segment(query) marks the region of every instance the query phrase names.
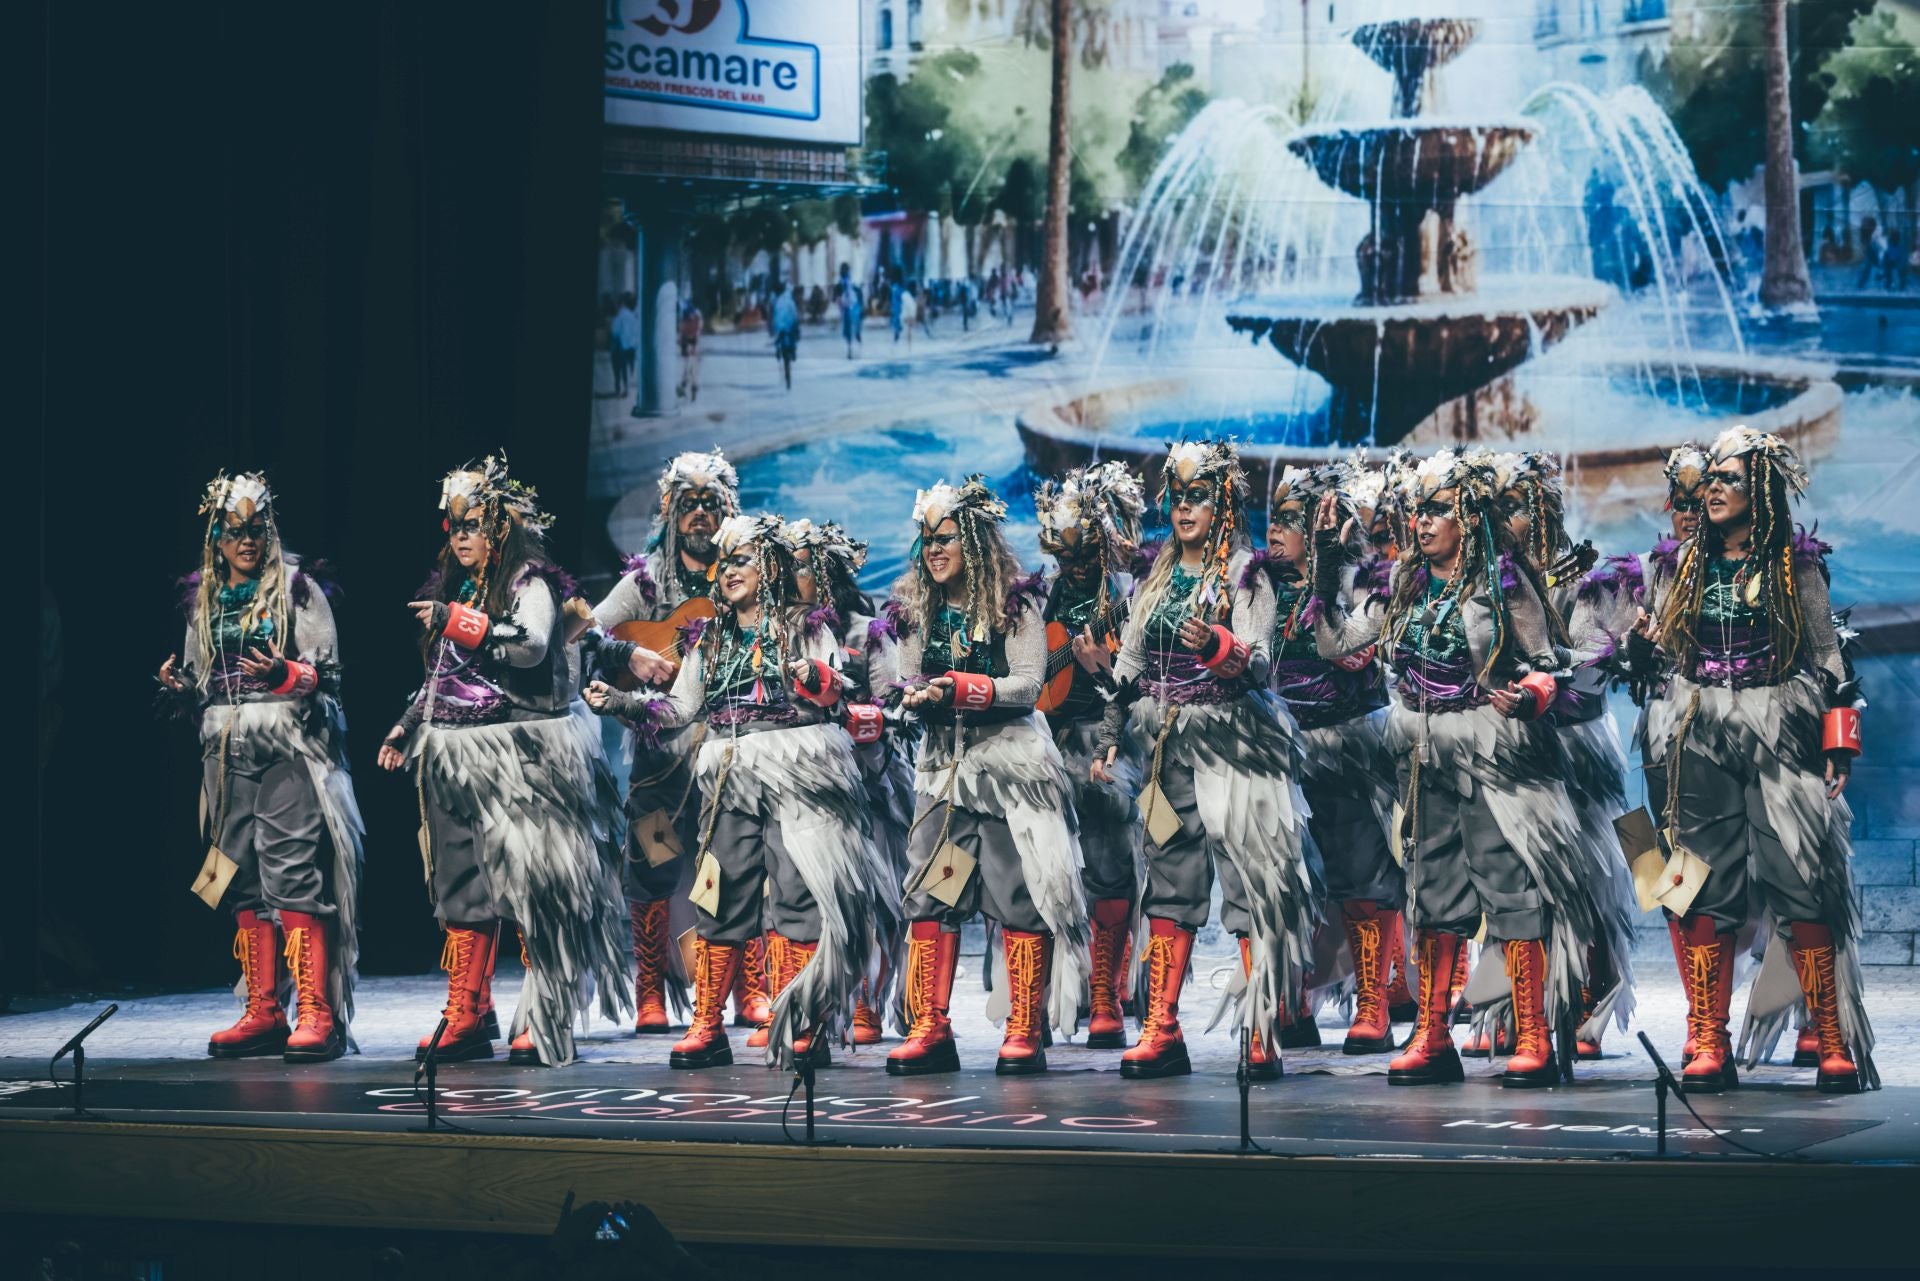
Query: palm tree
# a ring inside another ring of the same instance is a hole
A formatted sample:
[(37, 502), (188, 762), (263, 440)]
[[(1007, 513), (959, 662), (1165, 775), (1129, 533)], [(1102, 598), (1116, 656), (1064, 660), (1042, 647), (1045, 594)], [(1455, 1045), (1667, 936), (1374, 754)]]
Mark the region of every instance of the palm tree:
[(1071, 337), (1068, 225), (1070, 193), (1070, 125), (1071, 13), (1074, 0), (1051, 0), (1051, 90), (1047, 184), (1043, 230), (1043, 251), (1036, 291), (1036, 314), (1030, 342), (1056, 344)]
[(1787, 0), (1764, 0), (1765, 145), (1764, 184), (1766, 227), (1763, 270), (1759, 293), (1761, 304), (1772, 311), (1804, 311), (1813, 307), (1813, 293), (1801, 235), (1789, 81), (1790, 68), (1787, 35)]

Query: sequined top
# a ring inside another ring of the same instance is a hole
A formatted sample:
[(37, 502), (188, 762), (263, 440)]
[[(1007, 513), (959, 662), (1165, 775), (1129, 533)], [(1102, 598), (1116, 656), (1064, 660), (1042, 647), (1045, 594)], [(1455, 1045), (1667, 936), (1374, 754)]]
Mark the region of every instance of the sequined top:
[[(1312, 600), (1307, 583), (1283, 580), (1275, 584), (1276, 618), (1273, 641), (1273, 688), (1305, 729), (1342, 723), (1385, 704), (1385, 682), (1377, 664), (1368, 660), (1353, 670), (1320, 657), (1311, 622)], [(1292, 635), (1288, 634), (1288, 622), (1293, 621)], [(1294, 617), (1298, 605), (1301, 617)]]
[(246, 578), (237, 583), (218, 588), (215, 605), (216, 614), (211, 627), (214, 643), (210, 688), (217, 697), (229, 697), (266, 692), (270, 687), (263, 677), (246, 675), (240, 668), (241, 659), (251, 653), (258, 657), (266, 653), (270, 641), (278, 641), (272, 616), (249, 620), (258, 593), (258, 580)]
[(1695, 683), (1744, 688), (1776, 683), (1770, 672), (1773, 656), (1771, 634), (1764, 596), (1756, 592), (1753, 603), (1746, 598), (1751, 575), (1761, 572), (1760, 562), (1752, 558), (1734, 560), (1715, 555), (1705, 567), (1700, 609), (1694, 632), (1698, 642), (1689, 676)]
[(1390, 660), (1397, 677), (1397, 690), (1406, 706), (1434, 711), (1462, 710), (1483, 705), (1488, 699), (1477, 683), (1464, 622), (1455, 599), (1441, 600), (1451, 584), (1430, 574), (1424, 592), (1396, 643)]

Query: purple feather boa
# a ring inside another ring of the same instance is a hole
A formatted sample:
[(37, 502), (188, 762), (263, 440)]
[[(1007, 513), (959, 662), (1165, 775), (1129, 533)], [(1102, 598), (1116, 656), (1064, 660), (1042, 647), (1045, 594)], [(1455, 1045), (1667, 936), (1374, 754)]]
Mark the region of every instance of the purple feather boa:
[(564, 601), (579, 594), (579, 586), (576, 580), (559, 565), (549, 562), (530, 562), (521, 571), (514, 583), (515, 591), (537, 579), (546, 583), (555, 593), (559, 600)]
[(876, 652), (884, 641), (889, 640), (898, 641), (900, 632), (897, 621), (891, 612), (891, 601), (878, 617), (871, 618), (867, 627), (866, 648), (869, 653)]
[(1792, 551), (1796, 560), (1817, 564), (1822, 564), (1833, 551), (1833, 546), (1817, 537), (1817, 524), (1811, 529), (1796, 526), (1792, 541)]
[(681, 641), (681, 652), (686, 655), (698, 646), (706, 628), (712, 619), (705, 617), (696, 617), (688, 619), (678, 630)]
[(1364, 586), (1372, 597), (1385, 601), (1389, 593), (1394, 559), (1378, 554), (1372, 556), (1362, 564), (1356, 579), (1356, 587)]
[(1630, 556), (1609, 556), (1583, 578), (1577, 591), (1577, 599), (1591, 604), (1605, 594), (1620, 594), (1631, 600), (1641, 599), (1644, 588), (1644, 581), (1638, 558)]
[(657, 752), (661, 749), (662, 723), (671, 704), (669, 699), (662, 697), (651, 697), (644, 700), (636, 711), (622, 716), (622, 720), (631, 730), (636, 741), (647, 750)]
[(1129, 564), (1129, 574), (1137, 580), (1142, 580), (1150, 573), (1163, 544), (1163, 540), (1146, 540), (1137, 546)]
[(808, 612), (803, 622), (803, 635), (810, 639), (819, 636), (823, 630), (836, 636), (840, 633), (841, 621), (838, 612), (830, 605), (822, 605)]
[(648, 556), (644, 553), (637, 553), (624, 558), (622, 564), (623, 575), (632, 577), (646, 604), (651, 605), (657, 603), (658, 590), (652, 578), (648, 564)]
[(895, 639), (901, 639), (914, 633), (914, 624), (899, 601), (889, 599), (882, 608), (880, 619), (876, 619), (876, 624), (883, 618), (892, 630), (892, 634)]
[(1239, 581), (1240, 590), (1251, 590), (1257, 582), (1260, 575), (1264, 574), (1272, 584), (1277, 585), (1284, 580), (1292, 577), (1293, 564), (1290, 559), (1269, 548), (1262, 548), (1252, 553)]
[(1648, 556), (1648, 563), (1657, 567), (1669, 578), (1678, 571), (1678, 553), (1681, 543), (1677, 538), (1665, 537), (1657, 541)]
[(186, 616), (190, 617), (197, 601), (202, 574), (198, 570), (177, 578), (175, 586), (179, 594), (177, 603), (181, 613)]
[(1003, 607), (1003, 615), (1007, 629), (1012, 630), (1022, 613), (1029, 609), (1039, 609), (1044, 607), (1046, 598), (1045, 575), (1039, 571), (1025, 577), (1017, 579), (1010, 585)]

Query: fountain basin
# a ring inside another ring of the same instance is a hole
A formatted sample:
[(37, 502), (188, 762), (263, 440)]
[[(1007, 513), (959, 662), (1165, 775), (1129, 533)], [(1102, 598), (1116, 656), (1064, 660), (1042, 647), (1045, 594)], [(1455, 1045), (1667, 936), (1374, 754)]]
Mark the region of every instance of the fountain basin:
[[(1705, 356), (1686, 374), (1684, 394), (1707, 402), (1683, 406), (1663, 397), (1682, 395), (1680, 384), (1666, 381), (1667, 355), (1620, 352), (1600, 367), (1522, 376), (1521, 393), (1547, 401), (1540, 415), (1505, 424), (1482, 421), (1480, 434), (1465, 441), (1499, 449), (1540, 449), (1560, 455), (1585, 519), (1602, 522), (1634, 519), (1665, 501), (1664, 463), (1668, 449), (1683, 440), (1707, 441), (1737, 421), (1780, 435), (1810, 460), (1828, 453), (1837, 437), (1843, 396), (1828, 367), (1773, 357)], [(1069, 398), (1047, 398), (1030, 404), (1015, 419), (1028, 464), (1038, 476), (1097, 460), (1120, 459), (1141, 470), (1155, 489), (1168, 444), (1178, 438), (1214, 435), (1237, 437), (1252, 486), (1264, 494), (1284, 466), (1320, 463), (1343, 448), (1333, 440), (1328, 406), (1289, 407), (1253, 399), (1222, 406), (1219, 385), (1183, 377), (1136, 382)], [(1422, 424), (1402, 441), (1417, 456), (1461, 442), (1444, 415)]]
[(1287, 148), (1311, 166), (1322, 182), (1371, 203), (1414, 207), (1413, 222), (1427, 209), (1449, 210), (1460, 197), (1480, 191), (1498, 177), (1540, 133), (1540, 125), (1527, 119), (1452, 121), (1427, 117), (1329, 125), (1300, 130), (1287, 139)]
[(1614, 297), (1610, 288), (1596, 281), (1567, 277), (1529, 279), (1523, 291), (1491, 289), (1469, 297), (1386, 306), (1335, 306), (1286, 298), (1267, 313), (1256, 307), (1228, 314), (1227, 323), (1236, 331), (1267, 342), (1288, 359), (1324, 377), (1334, 388), (1332, 444), (1396, 444), (1441, 406), (1491, 384), (1555, 344), (1596, 315)]

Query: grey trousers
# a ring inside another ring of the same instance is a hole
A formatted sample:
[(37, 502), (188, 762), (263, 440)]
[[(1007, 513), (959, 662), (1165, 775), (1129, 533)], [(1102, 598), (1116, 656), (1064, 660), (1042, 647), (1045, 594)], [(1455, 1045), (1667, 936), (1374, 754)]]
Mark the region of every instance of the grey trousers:
[(221, 768), (217, 750), (205, 758), (204, 775), (209, 821), (220, 821), (221, 827), (215, 838), (219, 848), (239, 866), (222, 904), (232, 910), (289, 910), (319, 916), (333, 916), (335, 909), (325, 873), (331, 850), (329, 834), (307, 763), (299, 760), (280, 760), (251, 770), (229, 764), (225, 771), (225, 806), (221, 816)]
[(783, 841), (778, 820), (723, 807), (714, 821), (711, 850), (721, 869), (717, 914), (696, 907), (698, 936), (710, 941), (739, 947), (769, 928), (794, 941), (811, 943), (820, 939), (820, 915), (816, 901), (797, 871)]
[(478, 819), (458, 816), (435, 804), (429, 791), (426, 806), (427, 825), (431, 847), (432, 872), (430, 885), (436, 916), (443, 925), (475, 925), (504, 918), (507, 914), (491, 882), (483, 857), (485, 836)]
[[(976, 867), (954, 908), (921, 890), (908, 895), (903, 911), (908, 921), (939, 920), (948, 932), (956, 932), (977, 913), (983, 913), (1009, 930), (1038, 933), (1049, 932), (1028, 891), (1021, 860), (1005, 819), (955, 805), (945, 836), (975, 860)], [(913, 884), (933, 859), (941, 832), (945, 802), (940, 802), (914, 827), (907, 854), (910, 867), (908, 884)]]
[[(1450, 787), (1433, 785), (1423, 778), (1418, 801), (1416, 848), (1408, 869), (1410, 924), (1415, 927), (1472, 936), (1478, 932), (1484, 916), (1489, 941), (1542, 939), (1548, 936), (1547, 906), (1533, 877), (1498, 826), (1485, 803), (1485, 786), (1479, 779), (1470, 779), (1471, 795), (1463, 797)], [(1400, 768), (1403, 796), (1407, 765)]]
[(1311, 811), (1308, 822), (1309, 832), (1322, 856), (1328, 901), (1372, 900), (1389, 909), (1400, 909), (1405, 899), (1405, 873), (1392, 856), (1385, 833), (1369, 799), (1333, 782), (1302, 780), (1302, 791)]
[(1181, 820), (1181, 830), (1165, 845), (1155, 844), (1149, 836), (1145, 849), (1146, 879), (1143, 895), (1143, 913), (1149, 917), (1169, 920), (1192, 932), (1202, 928), (1210, 917), (1212, 885), (1217, 863), (1222, 895), (1222, 927), (1236, 936), (1251, 934), (1251, 914), (1241, 875), (1230, 859), (1216, 856), (1198, 816), (1192, 767), (1167, 755), (1161, 764), (1160, 789)]
[(1788, 856), (1766, 814), (1758, 772), (1749, 766), (1737, 772), (1724, 769), (1695, 751), (1682, 750), (1676, 829), (1682, 844), (1712, 868), (1689, 910), (1694, 914), (1710, 916), (1721, 930), (1734, 930), (1746, 921), (1754, 888), (1777, 922), (1827, 920), (1819, 889), (1803, 877)]
[(624, 850), (622, 878), (624, 896), (632, 902), (646, 903), (672, 897), (681, 882), (686, 854), (657, 866), (649, 863), (632, 832), (633, 825), (656, 810), (679, 814), (675, 825), (683, 850), (691, 852), (698, 846), (701, 799), (697, 789), (688, 791), (691, 779), (688, 758), (683, 752), (636, 750), (625, 813), (629, 828)]

